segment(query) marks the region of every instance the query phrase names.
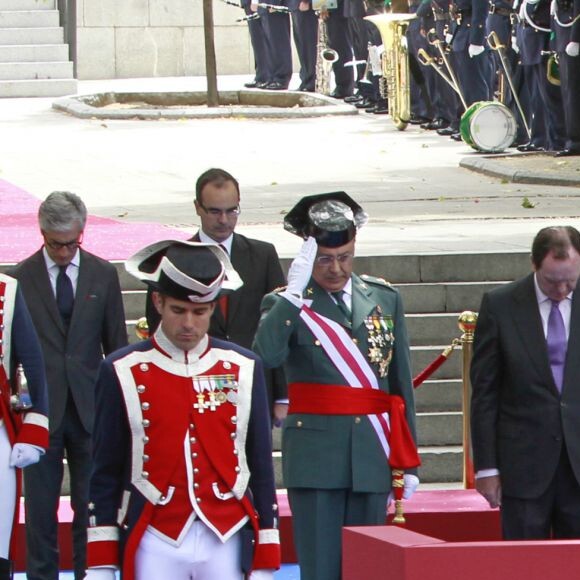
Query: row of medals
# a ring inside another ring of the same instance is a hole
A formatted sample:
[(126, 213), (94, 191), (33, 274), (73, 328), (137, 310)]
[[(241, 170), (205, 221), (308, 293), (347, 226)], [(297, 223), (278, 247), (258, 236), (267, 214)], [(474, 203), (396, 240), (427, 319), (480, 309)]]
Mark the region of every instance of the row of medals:
[(231, 374), (225, 374), (223, 375), (210, 375), (193, 377), (193, 387), (197, 394), (196, 396), (197, 402), (193, 407), (200, 413), (204, 413), (206, 409), (214, 412), (221, 405), (227, 402), (236, 405), (238, 401), (238, 385), (235, 375)]
[(392, 357), (392, 350), (395, 338), (393, 332), (394, 328), (393, 319), (389, 316), (382, 316), (379, 311), (379, 314), (374, 314), (365, 318), (365, 326), (368, 332), (368, 338), (369, 348), (368, 357), (370, 362), (378, 367), (378, 373), (381, 378), (387, 376), (388, 371), (388, 367)]

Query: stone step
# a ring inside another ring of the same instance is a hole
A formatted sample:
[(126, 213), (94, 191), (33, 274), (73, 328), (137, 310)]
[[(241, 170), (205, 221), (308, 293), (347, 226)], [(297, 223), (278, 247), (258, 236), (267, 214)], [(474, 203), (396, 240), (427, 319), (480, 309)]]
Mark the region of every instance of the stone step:
[(55, 10), (42, 9), (44, 10), (18, 10), (0, 11), (0, 28), (25, 28), (48, 27), (55, 27), (59, 26), (59, 12)]
[(73, 79), (73, 63), (65, 61), (63, 62), (24, 62), (16, 63), (12, 62), (6, 63), (0, 63), (0, 80), (26, 80), (49, 79)]
[(54, 10), (56, 5), (56, 0), (0, 0), (0, 11), (12, 11), (35, 10)]
[[(447, 345), (442, 346), (421, 346), (411, 347), (411, 356), (412, 376), (415, 377), (436, 359), (438, 355), (442, 352)], [(461, 376), (462, 362), (462, 352), (458, 347), (447, 359), (429, 378), (432, 379), (459, 379)]]
[(417, 412), (426, 413), (430, 413), (450, 411), (460, 412), (462, 409), (462, 394), (463, 390), (461, 378), (452, 380), (427, 380), (421, 385), (415, 389), (415, 403)]
[[(354, 270), (359, 273), (365, 273), (380, 277), (394, 284), (405, 283), (426, 283), (442, 281), (449, 282), (471, 282), (512, 280), (527, 274), (530, 270), (530, 262), (529, 253), (521, 252), (499, 253), (466, 253), (403, 255), (363, 256), (356, 257)], [(285, 272), (289, 266), (291, 259), (286, 258), (281, 260)]]
[(70, 95), (77, 93), (77, 80), (72, 79), (48, 79), (26, 80), (14, 80), (0, 81), (0, 98), (42, 97), (52, 97)]
[(34, 28), (0, 28), (0, 45), (27, 45), (50, 44), (62, 44), (64, 41), (64, 33), (62, 27), (36, 27)]
[(42, 45), (12, 45), (0, 46), (0, 63), (8, 63), (66, 61), (69, 57), (69, 49), (67, 45), (63, 44), (48, 45), (44, 44)]
[(398, 289), (402, 297), (406, 314), (421, 313), (459, 313), (465, 310), (478, 310), (480, 305), (483, 294), (505, 283), (506, 282), (463, 282), (449, 283), (441, 282), (405, 284), (399, 284), (393, 285)]
[(460, 412), (438, 412), (436, 413), (417, 413), (416, 417), (417, 441), (419, 446), (437, 446), (458, 445), (462, 445), (463, 421), (463, 414)]

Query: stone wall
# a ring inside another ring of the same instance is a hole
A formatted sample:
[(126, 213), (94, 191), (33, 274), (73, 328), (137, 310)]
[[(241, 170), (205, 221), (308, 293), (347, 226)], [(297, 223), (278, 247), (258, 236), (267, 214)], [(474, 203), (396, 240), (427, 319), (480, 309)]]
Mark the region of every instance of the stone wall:
[[(203, 16), (202, 0), (77, 0), (78, 50), (78, 78), (82, 80), (94, 79), (205, 75)], [(243, 11), (217, 0), (213, 3), (218, 74), (253, 74), (253, 56), (246, 23), (235, 23), (236, 18), (243, 16)]]

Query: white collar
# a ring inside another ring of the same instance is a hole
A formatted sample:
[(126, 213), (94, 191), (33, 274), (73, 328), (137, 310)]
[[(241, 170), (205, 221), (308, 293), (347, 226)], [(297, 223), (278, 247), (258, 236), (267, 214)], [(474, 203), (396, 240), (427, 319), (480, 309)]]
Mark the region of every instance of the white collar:
[(225, 240), (221, 242), (217, 242), (217, 241), (210, 237), (200, 228), (198, 233), (200, 241), (204, 243), (210, 243), (222, 246), (227, 252), (231, 257), (231, 251), (233, 240), (233, 233)]
[(173, 360), (180, 363), (190, 364), (198, 361), (206, 351), (208, 347), (209, 341), (207, 333), (194, 348), (188, 351), (179, 348), (170, 341), (164, 333), (160, 324), (154, 335), (155, 340), (164, 353)]

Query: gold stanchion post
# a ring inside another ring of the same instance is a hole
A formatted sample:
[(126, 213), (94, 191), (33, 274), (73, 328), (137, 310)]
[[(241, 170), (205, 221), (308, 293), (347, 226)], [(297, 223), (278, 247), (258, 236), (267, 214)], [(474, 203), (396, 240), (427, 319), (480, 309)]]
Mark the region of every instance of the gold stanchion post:
[(472, 454), (470, 424), (471, 387), (470, 376), (470, 366), (472, 357), (474, 333), (477, 320), (477, 313), (470, 311), (465, 311), (460, 314), (458, 321), (458, 325), (463, 334), (460, 339), (462, 347), (462, 385), (463, 389), (462, 394), (463, 416), (463, 480), (464, 488), (471, 489), (475, 487), (475, 481)]

